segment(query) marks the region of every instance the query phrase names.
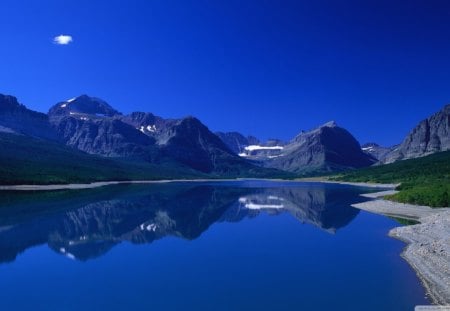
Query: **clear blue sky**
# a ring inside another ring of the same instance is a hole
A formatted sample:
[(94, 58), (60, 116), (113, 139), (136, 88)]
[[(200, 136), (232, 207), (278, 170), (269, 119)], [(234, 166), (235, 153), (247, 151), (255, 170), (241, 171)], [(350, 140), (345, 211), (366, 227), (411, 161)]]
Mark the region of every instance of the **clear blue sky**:
[[(265, 139), (271, 137), (289, 139), (303, 129), (308, 129), (330, 120), (335, 120), (354, 134), (360, 142), (374, 141), (387, 145), (399, 142), (415, 124), (450, 101), (450, 2), (429, 0), (300, 1), (224, 0), (197, 1), (181, 0), (104, 1), (84, 0), (65, 1), (1, 0), (0, 5), (0, 71), (0, 93), (13, 94), (30, 108), (45, 112), (55, 103), (84, 93), (102, 98), (122, 112), (147, 111), (166, 117), (196, 116), (213, 130), (235, 130)], [(52, 39), (59, 34), (71, 35), (74, 41), (67, 45), (53, 44)]]

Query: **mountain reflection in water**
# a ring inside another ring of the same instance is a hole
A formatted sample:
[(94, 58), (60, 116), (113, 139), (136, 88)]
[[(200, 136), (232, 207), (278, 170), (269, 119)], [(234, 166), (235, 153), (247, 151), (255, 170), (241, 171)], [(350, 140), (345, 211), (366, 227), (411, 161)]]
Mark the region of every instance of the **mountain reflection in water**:
[(236, 222), (258, 216), (261, 212), (276, 215), (288, 212), (300, 222), (313, 225), (330, 233), (334, 233), (348, 224), (357, 216), (358, 211), (349, 205), (362, 200), (358, 195), (362, 189), (317, 184), (229, 182), (231, 183), (186, 183), (139, 185), (119, 185), (87, 190), (47, 192), (0, 192), (0, 262), (14, 261), (18, 254), (33, 246), (47, 244), (51, 249), (72, 259), (86, 260), (103, 255), (114, 246), (123, 241), (134, 243), (149, 243), (167, 236), (173, 236), (191, 240), (196, 239), (212, 225), (217, 222)]

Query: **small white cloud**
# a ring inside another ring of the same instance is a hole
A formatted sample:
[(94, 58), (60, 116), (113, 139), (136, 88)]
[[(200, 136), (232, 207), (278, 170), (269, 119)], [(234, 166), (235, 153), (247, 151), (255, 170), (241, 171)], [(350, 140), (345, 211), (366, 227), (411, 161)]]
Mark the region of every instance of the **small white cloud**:
[(67, 45), (73, 41), (73, 40), (72, 36), (68, 35), (61, 35), (54, 37), (53, 41), (55, 44), (62, 45)]

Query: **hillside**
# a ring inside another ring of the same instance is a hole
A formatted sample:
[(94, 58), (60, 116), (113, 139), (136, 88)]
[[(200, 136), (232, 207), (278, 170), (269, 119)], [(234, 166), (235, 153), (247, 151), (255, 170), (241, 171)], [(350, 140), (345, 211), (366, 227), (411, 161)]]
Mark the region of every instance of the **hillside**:
[(292, 177), (290, 174), (276, 170), (253, 167), (223, 167), (222, 174), (205, 174), (176, 162), (168, 160), (162, 161), (156, 164), (137, 159), (103, 157), (95, 155), (91, 155), (63, 145), (27, 136), (7, 133), (0, 133), (0, 164), (0, 184), (50, 184), (85, 183), (99, 181), (122, 180), (146, 180), (212, 178), (234, 178), (238, 177), (259, 178), (287, 178)]
[(45, 184), (68, 183), (80, 183), (110, 180), (151, 179), (178, 178), (186, 178), (203, 177), (198, 173), (183, 167), (177, 167), (168, 163), (158, 166), (140, 161), (130, 161), (114, 158), (107, 158), (84, 153), (57, 143), (25, 136), (5, 133), (0, 133), (0, 164), (0, 184)]
[(426, 205), (434, 207), (448, 207), (450, 203), (449, 197), (450, 193), (450, 151), (446, 151), (420, 158), (400, 161), (390, 164), (361, 169), (344, 173), (331, 177), (330, 179), (341, 181), (360, 182), (397, 183), (402, 184), (397, 188), (400, 192), (388, 198), (396, 201), (421, 205)]

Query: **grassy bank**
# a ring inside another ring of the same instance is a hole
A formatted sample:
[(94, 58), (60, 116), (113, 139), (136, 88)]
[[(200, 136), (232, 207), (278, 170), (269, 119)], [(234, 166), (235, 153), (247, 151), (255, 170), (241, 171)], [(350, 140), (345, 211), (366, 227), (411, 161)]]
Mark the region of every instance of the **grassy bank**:
[(448, 207), (450, 203), (450, 150), (420, 158), (395, 162), (395, 163), (367, 168), (346, 172), (330, 177), (331, 180), (355, 182), (397, 183), (402, 184), (397, 188), (400, 192), (387, 198), (395, 201), (435, 207)]

